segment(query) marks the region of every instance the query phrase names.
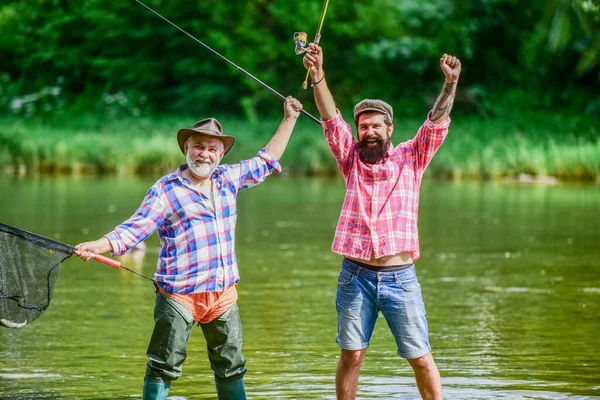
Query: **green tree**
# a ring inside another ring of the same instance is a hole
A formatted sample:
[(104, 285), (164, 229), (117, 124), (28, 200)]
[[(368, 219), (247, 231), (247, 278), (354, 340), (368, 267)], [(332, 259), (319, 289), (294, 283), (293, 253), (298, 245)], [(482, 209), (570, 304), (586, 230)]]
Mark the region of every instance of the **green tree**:
[[(509, 91), (521, 91), (517, 103), (551, 108), (568, 105), (578, 107), (595, 104), (589, 91), (599, 87), (600, 13), (597, 3), (591, 0), (398, 0), (359, 0), (343, 3), (332, 1), (323, 28), (321, 45), (325, 48), (328, 77), (337, 99), (345, 105), (373, 96), (389, 99), (406, 115), (420, 114), (438, 93), (441, 80), (437, 60), (445, 52), (461, 57), (464, 72), (458, 101), (470, 102), (475, 112), (492, 114), (500, 107), (514, 107), (516, 97), (503, 95)], [(111, 116), (150, 113), (206, 114), (212, 112), (243, 114), (250, 118), (279, 112), (272, 94), (133, 1), (75, 0), (5, 0), (0, 6), (0, 112), (20, 112), (24, 115), (65, 110)], [(299, 3), (282, 0), (178, 1), (146, 0), (148, 5), (238, 65), (285, 95), (294, 94), (311, 109), (311, 92), (299, 89), (305, 74), (300, 57), (294, 54), (292, 36), (295, 31), (306, 31), (312, 39), (316, 30), (323, 1), (309, 0)]]

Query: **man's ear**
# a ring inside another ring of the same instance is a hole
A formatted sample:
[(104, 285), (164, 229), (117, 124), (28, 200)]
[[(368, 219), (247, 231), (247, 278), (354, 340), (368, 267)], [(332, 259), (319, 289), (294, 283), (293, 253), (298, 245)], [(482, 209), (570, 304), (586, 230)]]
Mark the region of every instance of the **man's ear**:
[(187, 157), (187, 152), (189, 148), (190, 144), (190, 143), (192, 140), (193, 135), (192, 135), (188, 137), (188, 138), (184, 143), (184, 153)]
[(390, 137), (391, 137), (394, 130), (394, 126), (393, 124), (389, 126), (388, 127), (388, 133)]

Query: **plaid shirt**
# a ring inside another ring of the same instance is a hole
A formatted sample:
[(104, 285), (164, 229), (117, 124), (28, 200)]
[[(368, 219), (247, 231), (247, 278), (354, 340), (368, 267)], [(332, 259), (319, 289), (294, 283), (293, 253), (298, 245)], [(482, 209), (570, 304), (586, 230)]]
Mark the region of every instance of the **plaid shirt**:
[(145, 239), (157, 229), (161, 246), (155, 278), (161, 288), (169, 293), (186, 294), (201, 292), (222, 292), (240, 280), (235, 250), (235, 230), (237, 214), (236, 199), (238, 192), (263, 182), (274, 171), (280, 172), (281, 168), (277, 159), (274, 158), (263, 148), (255, 157), (233, 165), (220, 165), (212, 175), (214, 204), (207, 196), (195, 190), (187, 179), (183, 178), (181, 172), (188, 166), (182, 165), (173, 173), (162, 178), (151, 187), (140, 207), (131, 218), (115, 228), (115, 230), (106, 235), (113, 247), (113, 255), (120, 255)]
[(336, 117), (322, 123), (328, 144), (344, 177), (347, 190), (341, 213), (336, 230), (332, 250), (344, 256), (365, 260), (393, 255), (402, 252), (410, 252), (414, 262), (419, 258), (419, 247), (417, 223), (420, 184), (424, 171), (448, 133), (449, 119), (444, 123), (436, 125), (428, 119), (423, 124), (414, 138), (390, 149), (383, 163), (379, 164), (366, 164), (360, 161), (358, 143), (353, 139), (351, 126), (344, 121), (338, 109)]

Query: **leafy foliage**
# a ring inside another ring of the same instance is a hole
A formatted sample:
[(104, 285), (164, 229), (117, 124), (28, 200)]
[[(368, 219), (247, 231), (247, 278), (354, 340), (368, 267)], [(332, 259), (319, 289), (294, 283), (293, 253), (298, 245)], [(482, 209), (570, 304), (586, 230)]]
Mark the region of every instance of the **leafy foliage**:
[[(437, 60), (444, 53), (456, 54), (463, 62), (462, 92), (456, 100), (464, 105), (454, 110), (469, 110), (484, 115), (497, 115), (498, 107), (491, 99), (509, 87), (517, 87), (536, 99), (539, 108), (578, 107), (600, 115), (600, 102), (591, 96), (600, 86), (600, 6), (593, 0), (467, 0), (359, 0), (331, 3), (322, 34), (328, 80), (337, 99), (345, 108), (364, 97), (381, 97), (401, 106), (397, 115), (420, 116), (436, 96), (442, 83)], [(33, 115), (42, 113), (93, 112), (110, 117), (155, 113), (202, 114), (216, 112), (242, 115), (249, 119), (280, 112), (269, 92), (133, 1), (71, 0), (5, 0), (0, 7), (0, 112)], [(286, 0), (176, 1), (147, 0), (148, 5), (200, 40), (280, 92), (297, 96), (313, 111), (311, 93), (299, 89), (305, 74), (300, 57), (293, 52), (292, 34), (298, 30), (314, 35), (322, 5), (320, 0), (292, 2)], [(569, 100), (577, 92), (577, 105)]]

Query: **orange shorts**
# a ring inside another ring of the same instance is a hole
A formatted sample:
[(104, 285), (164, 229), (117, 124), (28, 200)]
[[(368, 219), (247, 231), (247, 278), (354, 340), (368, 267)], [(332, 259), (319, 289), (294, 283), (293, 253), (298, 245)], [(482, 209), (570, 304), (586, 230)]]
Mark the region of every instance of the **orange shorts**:
[(238, 300), (238, 295), (235, 284), (222, 292), (202, 292), (190, 294), (174, 294), (168, 293), (161, 289), (160, 292), (182, 304), (188, 308), (192, 314), (195, 321), (204, 324), (208, 323), (220, 316), (232, 306)]

